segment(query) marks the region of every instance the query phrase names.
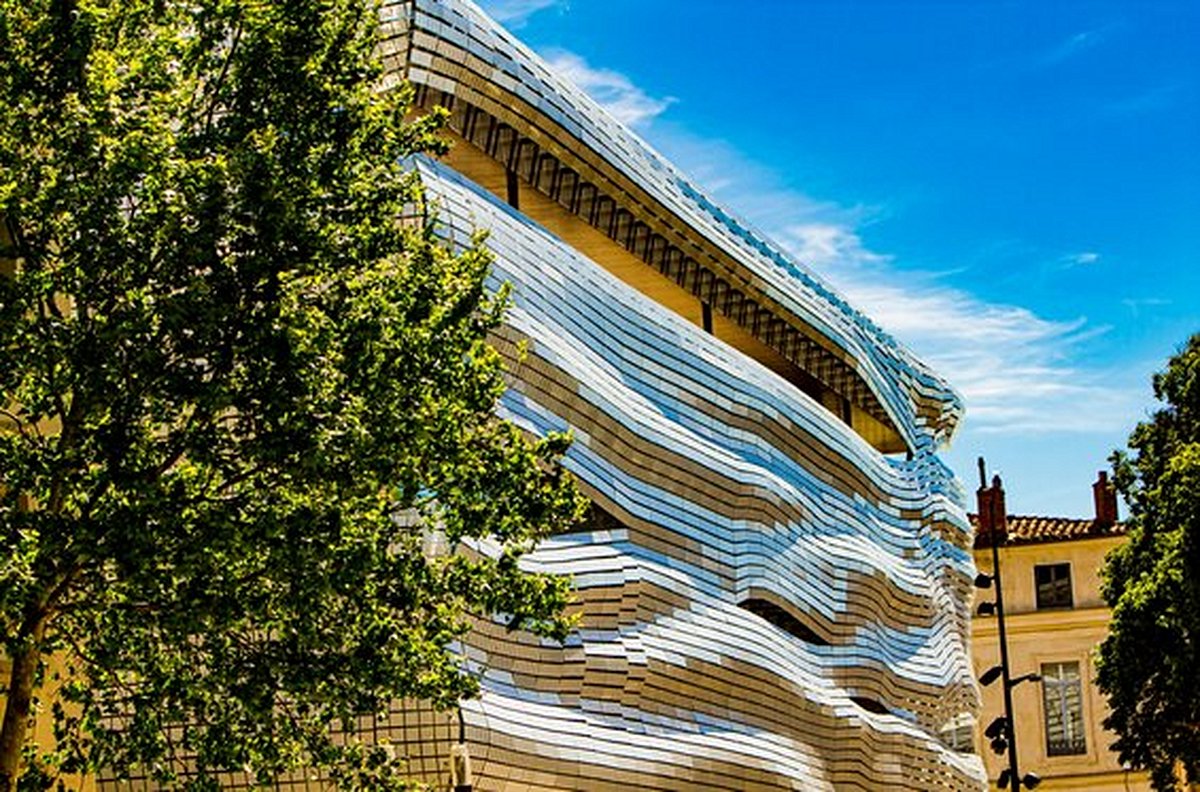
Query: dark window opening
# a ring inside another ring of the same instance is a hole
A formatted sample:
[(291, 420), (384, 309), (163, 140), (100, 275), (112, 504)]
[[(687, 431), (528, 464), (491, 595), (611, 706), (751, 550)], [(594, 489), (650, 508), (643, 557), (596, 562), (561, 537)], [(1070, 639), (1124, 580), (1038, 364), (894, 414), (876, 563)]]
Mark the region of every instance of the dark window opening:
[(506, 194), (507, 202), (513, 209), (519, 209), (519, 186), (518, 177), (515, 171), (510, 169), (506, 171)]
[(1035, 566), (1036, 603), (1037, 609), (1073, 608), (1073, 599), (1071, 586), (1070, 563), (1065, 563)]
[(851, 700), (860, 707), (865, 710), (872, 713), (882, 715), (889, 714), (887, 707), (877, 700), (871, 698), (860, 696), (850, 696)]
[(790, 613), (779, 606), (762, 599), (752, 598), (739, 603), (739, 606), (762, 618), (778, 628), (799, 639), (808, 643), (821, 646), (829, 646), (830, 643)]

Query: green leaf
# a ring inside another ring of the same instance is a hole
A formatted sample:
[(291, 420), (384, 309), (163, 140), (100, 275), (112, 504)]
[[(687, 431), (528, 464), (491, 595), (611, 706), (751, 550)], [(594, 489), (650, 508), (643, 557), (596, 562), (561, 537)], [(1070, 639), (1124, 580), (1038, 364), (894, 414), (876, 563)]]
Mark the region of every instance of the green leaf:
[[(442, 151), (443, 112), (405, 123), (411, 91), (378, 92), (377, 12), (359, 0), (0, 0), (0, 94), (7, 120), (0, 127), (0, 255), (20, 263), (0, 280), (0, 476), (0, 617), (7, 654), (67, 661), (71, 682), (39, 691), (56, 723), (56, 742), (23, 761), (29, 783), (61, 773), (144, 773), (169, 786), (217, 790), (229, 771), (248, 772), (262, 785), (297, 767), (318, 768), (346, 789), (401, 789), (405, 768), (358, 734), (356, 717), (397, 698), (418, 697), (448, 708), (478, 689), (450, 648), (478, 617), (497, 612), (544, 636), (565, 637), (569, 581), (526, 573), (516, 561), (539, 540), (580, 518), (582, 500), (558, 464), (566, 438), (531, 439), (494, 415), (504, 383), (500, 357), (487, 340), (502, 318), (507, 292), (490, 297), (483, 286), (491, 259), (481, 237), (457, 255), (437, 241), (433, 218), (415, 228), (397, 221), (410, 206), (422, 206), (420, 182), (402, 166), (413, 153)], [(411, 511), (449, 536), (450, 556), (426, 557), (420, 528), (396, 517)], [(459, 554), (458, 542), (499, 541), (499, 558)], [(347, 741), (331, 741), (334, 726), (351, 730)]]

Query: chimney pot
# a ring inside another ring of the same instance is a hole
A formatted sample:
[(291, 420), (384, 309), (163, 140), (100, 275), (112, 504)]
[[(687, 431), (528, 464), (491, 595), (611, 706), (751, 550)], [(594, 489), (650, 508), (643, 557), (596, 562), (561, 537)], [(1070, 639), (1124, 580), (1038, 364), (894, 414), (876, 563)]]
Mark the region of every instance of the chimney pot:
[(1093, 491), (1095, 511), (1095, 520), (1098, 527), (1109, 528), (1117, 522), (1117, 507), (1115, 487), (1108, 481), (1107, 471), (1099, 471), (1097, 480), (1093, 485)]

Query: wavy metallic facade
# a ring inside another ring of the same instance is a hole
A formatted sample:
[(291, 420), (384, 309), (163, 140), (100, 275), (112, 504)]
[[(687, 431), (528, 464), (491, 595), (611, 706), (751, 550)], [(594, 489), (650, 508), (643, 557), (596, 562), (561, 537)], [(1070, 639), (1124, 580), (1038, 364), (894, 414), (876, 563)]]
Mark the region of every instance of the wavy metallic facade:
[[(514, 305), (496, 342), (509, 359), (513, 382), (500, 411), (534, 433), (570, 428), (576, 439), (565, 461), (595, 505), (590, 520), (577, 531), (549, 540), (527, 559), (529, 567), (574, 576), (583, 625), (565, 647), (506, 632), (502, 623), (479, 625), (462, 649), (484, 692), (462, 708), (478, 789), (980, 789), (985, 783), (978, 757), (950, 748), (946, 727), (970, 718), (978, 704), (968, 656), (968, 598), (973, 570), (961, 488), (935, 454), (961, 416), (961, 402), (944, 382), (802, 265), (710, 199), (680, 172), (466, 0), (386, 2), (383, 50), (392, 77), (415, 83), (421, 106), (447, 106), (458, 145), (446, 162), (417, 162), (448, 239), (465, 241), (476, 227), (489, 228), (497, 280), (514, 284)], [(443, 781), (455, 727), (433, 713), (400, 706), (380, 736), (406, 748), (415, 771)]]
[[(404, 754), (414, 775), (445, 789), (456, 742), (469, 746), (476, 790), (980, 790), (987, 786), (979, 757), (961, 751), (979, 705), (969, 657), (969, 599), (974, 571), (962, 489), (936, 455), (961, 418), (961, 401), (947, 384), (799, 262), (728, 211), (467, 0), (383, 0), (381, 49), (390, 83), (413, 83), (419, 108), (447, 107), (456, 147), (444, 161), (415, 161), (448, 241), (466, 245), (477, 227), (490, 230), (494, 285), (512, 282), (514, 304), (495, 343), (509, 361), (511, 382), (499, 412), (533, 433), (570, 429), (576, 438), (564, 461), (594, 504), (586, 524), (545, 542), (522, 562), (530, 568), (573, 577), (582, 625), (564, 646), (507, 631), (504, 620), (477, 624), (460, 650), (483, 695), (462, 705), (462, 721), (417, 702), (397, 702), (384, 717), (364, 717), (357, 731)], [(326, 789), (325, 781), (300, 771), (276, 785), (282, 789)], [(99, 789), (153, 789), (149, 780), (100, 777)], [(254, 788), (252, 778), (225, 778), (230, 788)]]

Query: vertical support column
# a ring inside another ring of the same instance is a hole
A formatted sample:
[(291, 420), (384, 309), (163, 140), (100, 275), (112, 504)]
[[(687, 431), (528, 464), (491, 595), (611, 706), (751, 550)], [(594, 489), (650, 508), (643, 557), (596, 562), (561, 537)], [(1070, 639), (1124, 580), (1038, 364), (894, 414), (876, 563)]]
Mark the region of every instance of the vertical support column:
[(517, 175), (515, 171), (511, 169), (506, 169), (506, 201), (513, 209), (519, 209), (519, 183)]

